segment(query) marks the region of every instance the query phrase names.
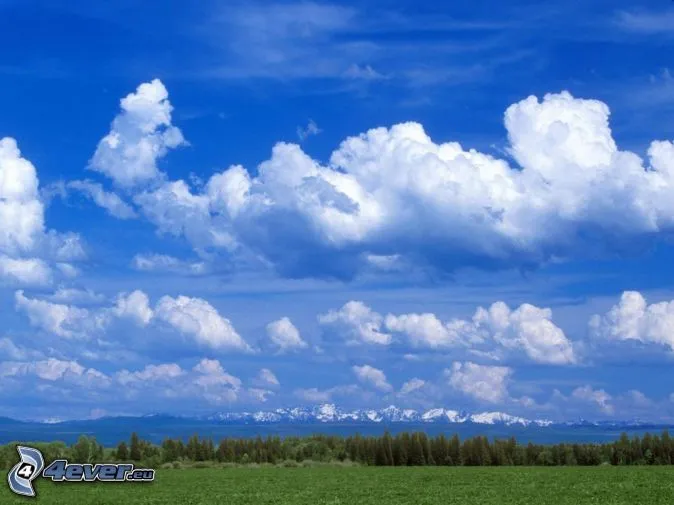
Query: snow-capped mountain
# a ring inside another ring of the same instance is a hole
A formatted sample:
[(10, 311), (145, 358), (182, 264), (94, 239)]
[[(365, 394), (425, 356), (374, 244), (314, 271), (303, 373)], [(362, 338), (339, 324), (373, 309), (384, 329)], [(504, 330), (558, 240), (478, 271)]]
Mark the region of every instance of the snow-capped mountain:
[(550, 421), (539, 419), (530, 420), (500, 412), (485, 412), (472, 414), (441, 408), (436, 408), (424, 411), (419, 411), (411, 409), (401, 409), (392, 405), (379, 410), (369, 409), (344, 410), (333, 404), (322, 404), (314, 407), (282, 408), (270, 411), (219, 413), (206, 417), (207, 420), (228, 423), (261, 424), (276, 423), (469, 423), (495, 425), (548, 426), (554, 423)]

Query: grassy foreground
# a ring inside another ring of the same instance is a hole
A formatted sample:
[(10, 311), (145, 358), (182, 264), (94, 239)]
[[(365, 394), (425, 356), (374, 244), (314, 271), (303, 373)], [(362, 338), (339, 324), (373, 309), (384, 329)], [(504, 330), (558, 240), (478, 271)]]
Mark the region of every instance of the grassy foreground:
[(154, 483), (53, 483), (41, 478), (35, 481), (38, 499), (17, 497), (7, 489), (5, 475), (0, 493), (0, 503), (9, 505), (33, 503), (70, 505), (169, 504), (193, 505), (228, 504), (244, 505), (285, 504), (319, 505), (418, 504), (469, 505), (554, 504), (582, 505), (586, 504), (669, 505), (674, 502), (674, 467), (603, 467), (449, 467), (400, 468), (382, 467), (343, 468), (337, 467), (293, 468), (244, 468), (159, 470)]

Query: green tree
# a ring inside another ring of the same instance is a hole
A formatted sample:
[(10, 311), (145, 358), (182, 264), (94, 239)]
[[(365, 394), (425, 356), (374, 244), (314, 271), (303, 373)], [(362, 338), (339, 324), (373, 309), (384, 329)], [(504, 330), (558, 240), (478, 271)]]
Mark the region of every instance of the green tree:
[(135, 431), (131, 435), (129, 453), (129, 459), (133, 461), (141, 461), (142, 457), (141, 445), (139, 437)]

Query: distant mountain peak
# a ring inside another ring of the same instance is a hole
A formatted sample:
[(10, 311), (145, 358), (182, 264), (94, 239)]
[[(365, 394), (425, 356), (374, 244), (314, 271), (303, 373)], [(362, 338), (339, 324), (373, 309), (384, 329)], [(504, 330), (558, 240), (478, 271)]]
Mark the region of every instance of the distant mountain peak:
[(394, 405), (379, 409), (355, 409), (349, 410), (343, 409), (332, 403), (325, 403), (310, 407), (281, 408), (271, 411), (217, 413), (206, 417), (207, 420), (225, 422), (251, 424), (286, 423), (464, 423), (485, 424), (494, 425), (549, 426), (553, 421), (539, 419), (528, 419), (501, 412), (484, 412), (471, 414), (466, 412), (442, 408), (434, 408), (423, 411), (411, 409), (402, 409)]

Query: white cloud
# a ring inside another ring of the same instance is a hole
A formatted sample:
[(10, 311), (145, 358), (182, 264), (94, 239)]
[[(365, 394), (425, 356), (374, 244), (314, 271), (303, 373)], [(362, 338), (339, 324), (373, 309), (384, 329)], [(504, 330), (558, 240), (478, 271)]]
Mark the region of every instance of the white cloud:
[(418, 390), (422, 388), (427, 383), (423, 380), (418, 378), (413, 378), (403, 384), (400, 390), (400, 394), (406, 395)]
[(453, 319), (445, 323), (432, 313), (420, 314), (386, 315), (385, 326), (390, 331), (405, 334), (412, 346), (436, 349), (459, 347), (467, 348), (475, 354), (496, 357), (514, 351), (522, 352), (533, 362), (558, 365), (575, 363), (577, 359), (574, 353), (572, 342), (565, 336), (564, 332), (551, 321), (552, 313), (550, 309), (524, 304), (512, 311), (504, 302), (496, 302), (487, 309), (481, 307), (477, 309), (471, 320)]
[(94, 380), (105, 380), (105, 375), (94, 369), (88, 369), (74, 361), (66, 361), (53, 358), (30, 362), (4, 362), (0, 363), (0, 377), (11, 377), (33, 375), (41, 379), (48, 381), (85, 379), (85, 381)]
[(11, 138), (2, 138), (0, 142), (0, 224), (0, 250), (15, 252), (30, 251), (35, 245), (37, 237), (44, 232), (43, 206), (39, 199), (37, 174), (34, 166), (29, 161), (22, 157), (15, 140)]
[(321, 276), (348, 278), (372, 267), (370, 257), (399, 257), (403, 262), (450, 271), (465, 266), (506, 268), (531, 266), (551, 260), (628, 250), (639, 241), (674, 232), (674, 204), (670, 196), (674, 186), (673, 151), (671, 142), (653, 142), (646, 162), (633, 153), (619, 150), (610, 132), (608, 107), (600, 101), (577, 99), (565, 92), (545, 96), (542, 101), (532, 96), (509, 107), (504, 117), (512, 154), (519, 166), (474, 150), (466, 150), (456, 142), (436, 144), (418, 123), (402, 123), (389, 128), (377, 128), (344, 141), (326, 166), (310, 158), (296, 145), (279, 143), (272, 150), (272, 158), (260, 164), (255, 178), (237, 165), (211, 178), (203, 192), (194, 194), (184, 181), (176, 181), (136, 198), (147, 217), (163, 231), (185, 235), (195, 248), (243, 246), (262, 256), (282, 274), (296, 277)]
[(168, 99), (168, 92), (160, 80), (156, 79), (148, 83), (141, 84), (136, 91), (122, 99), (120, 105), (122, 110), (112, 123), (110, 132), (101, 140), (90, 162), (90, 168), (106, 175), (120, 186), (129, 187), (154, 181), (160, 178), (162, 174), (157, 166), (158, 160), (165, 156), (169, 150), (185, 143), (181, 131), (171, 124), (172, 107)]
[(596, 338), (612, 341), (623, 341), (632, 340), (647, 343), (651, 343), (665, 345), (674, 351), (674, 301), (656, 303), (648, 305), (644, 297), (639, 292), (631, 291), (626, 291), (622, 295), (618, 304), (614, 306), (604, 316), (594, 315), (589, 322), (591, 335)]
[(16, 259), (4, 255), (0, 255), (0, 276), (24, 285), (48, 285), (52, 279), (51, 269), (43, 260), (35, 258), (23, 259)]
[(149, 297), (143, 292), (138, 289), (128, 294), (122, 293), (118, 295), (113, 312), (118, 318), (129, 318), (136, 322), (136, 324), (143, 327), (149, 324), (154, 315), (153, 311), (150, 307)]
[(385, 325), (388, 330), (406, 334), (413, 346), (422, 347), (438, 348), (455, 346), (461, 344), (461, 336), (457, 330), (456, 325), (450, 324), (444, 325), (434, 314), (426, 313), (424, 314), (405, 314), (398, 316), (390, 314), (386, 316)]
[(300, 141), (306, 140), (309, 136), (317, 135), (323, 131), (319, 127), (313, 120), (309, 120), (309, 121), (306, 127), (297, 127), (297, 134)]
[(227, 373), (223, 368), (219, 361), (215, 360), (203, 359), (192, 370), (199, 375), (193, 381), (200, 389), (202, 394), (206, 400), (213, 404), (219, 404), (232, 402), (238, 399), (242, 384), (240, 379)]
[(604, 414), (614, 414), (614, 408), (611, 403), (612, 397), (605, 391), (603, 389), (595, 390), (588, 385), (587, 385), (574, 389), (570, 397), (575, 400), (592, 404), (598, 407)]
[(360, 301), (349, 301), (340, 310), (330, 310), (327, 314), (319, 315), (318, 320), (321, 325), (327, 330), (335, 333), (342, 337), (347, 339), (349, 343), (359, 343), (383, 345), (390, 345), (392, 335), (382, 332), (382, 325), (384, 318)]
[(184, 273), (197, 275), (205, 273), (208, 269), (206, 263), (202, 262), (187, 262), (171, 256), (160, 254), (137, 254), (132, 261), (132, 267), (139, 271), (158, 272), (165, 272)]
[(86, 181), (72, 181), (67, 184), (68, 188), (76, 190), (80, 192), (92, 200), (95, 204), (104, 209), (111, 215), (119, 219), (132, 219), (138, 216), (131, 206), (125, 202), (115, 193), (105, 191), (101, 184)]
[(122, 370), (116, 374), (116, 380), (123, 385), (127, 385), (132, 382), (147, 382), (172, 381), (185, 373), (178, 364), (172, 363), (170, 364), (152, 365), (148, 365), (142, 370), (134, 372), (130, 372), (127, 370)]
[(68, 261), (74, 259), (82, 259), (84, 252), (78, 236), (73, 234), (60, 235), (52, 231), (46, 231), (44, 221), (44, 206), (40, 199), (37, 172), (32, 163), (23, 157), (14, 138), (0, 138), (0, 277), (19, 284), (36, 285), (49, 284), (52, 279), (52, 274), (48, 261)]
[(60, 287), (51, 295), (45, 297), (47, 300), (58, 303), (99, 303), (105, 300), (105, 296), (101, 294), (96, 293), (89, 289), (68, 288)]
[(43, 300), (27, 298), (21, 290), (15, 293), (16, 309), (26, 313), (32, 326), (39, 328), (49, 333), (66, 339), (77, 338), (88, 338), (92, 332), (100, 330), (104, 322), (102, 318), (85, 309), (74, 306), (53, 303)]
[(501, 403), (506, 401), (509, 397), (507, 385), (513, 370), (507, 367), (481, 365), (471, 362), (453, 362), (451, 369), (444, 370), (450, 386), (456, 390), (479, 401), (491, 403)]
[(60, 262), (55, 265), (64, 277), (71, 279), (76, 277), (80, 275), (80, 270), (73, 265), (69, 263)]
[(232, 349), (246, 351), (251, 351), (250, 347), (236, 331), (229, 320), (220, 316), (216, 309), (203, 299), (180, 296), (173, 298), (169, 296), (164, 296), (158, 302), (155, 308), (155, 317), (167, 323), (183, 333), (191, 336), (199, 343), (215, 349)]
[(360, 382), (370, 385), (381, 391), (388, 392), (393, 390), (392, 386), (387, 381), (386, 376), (383, 371), (368, 365), (361, 366), (353, 366), (352, 369), (354, 373)]
[(301, 399), (307, 402), (314, 403), (322, 403), (330, 401), (332, 397), (332, 391), (327, 390), (323, 391), (316, 388), (310, 388), (306, 389), (297, 389), (294, 394)]
[(280, 386), (280, 382), (276, 376), (272, 371), (267, 368), (262, 368), (259, 372), (256, 378), (256, 383), (264, 387), (276, 387)]
[(278, 347), (281, 352), (285, 351), (305, 348), (309, 345), (301, 338), (300, 331), (296, 328), (288, 317), (283, 317), (283, 318), (268, 324), (266, 328), (267, 335), (273, 344)]
[(24, 347), (16, 345), (9, 337), (4, 337), (0, 339), (0, 355), (5, 359), (16, 361), (20, 361), (32, 359), (37, 360), (42, 359), (43, 353), (40, 351), (32, 349), (28, 349)]
[(513, 312), (504, 302), (496, 302), (487, 310), (479, 308), (473, 318), (474, 328), (506, 349), (523, 351), (532, 361), (549, 364), (569, 364), (577, 362), (572, 344), (567, 338), (562, 330), (551, 321), (552, 311), (547, 308), (539, 308), (529, 304), (523, 304)]

